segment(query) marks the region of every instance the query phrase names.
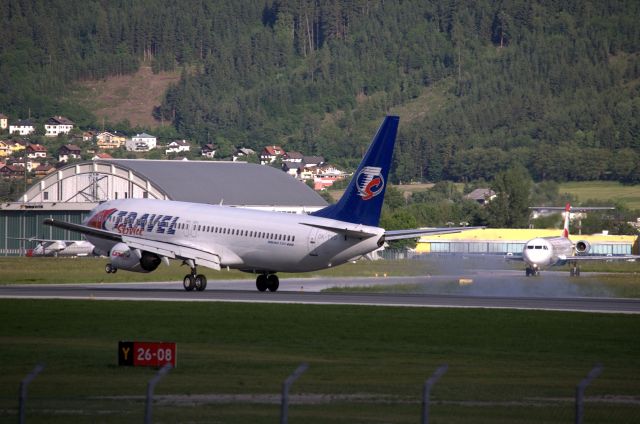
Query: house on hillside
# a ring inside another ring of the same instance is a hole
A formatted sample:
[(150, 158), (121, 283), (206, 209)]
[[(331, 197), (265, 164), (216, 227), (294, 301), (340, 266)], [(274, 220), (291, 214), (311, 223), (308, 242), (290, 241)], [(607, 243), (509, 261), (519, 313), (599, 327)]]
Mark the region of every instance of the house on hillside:
[(25, 150), (28, 158), (34, 159), (39, 158), (46, 158), (47, 156), (47, 148), (39, 144), (33, 144), (29, 143), (26, 148)]
[(260, 164), (263, 165), (269, 164), (275, 162), (276, 159), (284, 155), (285, 152), (280, 146), (273, 145), (269, 146), (265, 146), (260, 156)]
[(15, 159), (8, 163), (11, 165), (24, 169), (26, 165), (26, 167), (27, 171), (30, 172), (36, 168), (40, 165), (40, 162), (27, 158), (21, 157)]
[(211, 143), (209, 143), (202, 146), (201, 151), (201, 156), (203, 156), (212, 159), (214, 158), (217, 148), (217, 146)]
[(496, 192), (488, 188), (477, 188), (463, 197), (469, 200), (473, 200), (477, 202), (482, 205), (485, 205), (491, 201), (496, 197)]
[(234, 161), (234, 162), (251, 155), (255, 155), (256, 153), (255, 151), (249, 148), (242, 148), (242, 147), (237, 149), (234, 153), (232, 157), (232, 161)]
[(121, 146), (125, 145), (126, 141), (126, 137), (120, 134), (108, 132), (104, 131), (96, 135), (96, 143), (99, 149), (108, 150), (120, 148)]
[(61, 116), (55, 116), (48, 119), (45, 124), (45, 137), (56, 137), (60, 134), (68, 134), (72, 130), (74, 126), (74, 122), (65, 117)]
[(282, 166), (282, 170), (293, 177), (294, 177), (298, 178), (302, 168), (304, 168), (304, 164), (300, 163), (292, 162), (288, 162), (290, 161), (284, 162), (283, 160)]
[(11, 152), (9, 147), (7, 141), (3, 140), (0, 140), (0, 157), (4, 157), (8, 156)]
[(24, 168), (14, 165), (4, 164), (0, 169), (0, 176), (3, 178), (8, 178), (12, 179), (24, 177)]
[(73, 159), (81, 159), (81, 149), (77, 146), (72, 144), (64, 145), (58, 149), (58, 162), (67, 162)]
[(5, 115), (1, 113), (0, 114), (0, 129), (7, 129), (8, 127), (8, 117)]
[(308, 167), (318, 167), (322, 166), (325, 162), (325, 161), (324, 157), (320, 156), (304, 156), (303, 159), (303, 163)]
[(40, 178), (55, 172), (56, 168), (53, 166), (47, 163), (40, 165), (33, 170), (36, 177)]
[(146, 133), (137, 134), (137, 135), (126, 141), (125, 145), (127, 151), (143, 152), (155, 149), (157, 141), (156, 137)]
[(96, 131), (88, 130), (90, 131), (84, 131), (82, 134), (82, 141), (85, 142), (92, 142), (94, 138), (97, 134)]
[(322, 190), (332, 186), (335, 182), (346, 178), (347, 174), (343, 171), (339, 169), (334, 166), (328, 165), (322, 165), (324, 166), (315, 167), (314, 180), (314, 190)]
[(302, 163), (304, 158), (303, 154), (299, 152), (291, 151), (292, 152), (287, 152), (283, 155), (282, 162), (285, 163)]
[(8, 140), (6, 143), (9, 148), (10, 152), (10, 154), (14, 154), (23, 150), (25, 150), (26, 146), (26, 142), (22, 140)]
[(174, 153), (179, 153), (186, 152), (190, 151), (190, 145), (187, 141), (183, 139), (184, 140), (175, 140), (170, 143), (166, 146), (165, 153), (165, 154)]
[(113, 158), (110, 154), (106, 153), (96, 153), (91, 159), (92, 161), (99, 160), (104, 160), (113, 159)]
[(29, 135), (35, 131), (35, 127), (33, 121), (29, 119), (24, 120), (18, 120), (14, 122), (9, 125), (9, 132), (12, 134), (16, 133), (20, 135)]

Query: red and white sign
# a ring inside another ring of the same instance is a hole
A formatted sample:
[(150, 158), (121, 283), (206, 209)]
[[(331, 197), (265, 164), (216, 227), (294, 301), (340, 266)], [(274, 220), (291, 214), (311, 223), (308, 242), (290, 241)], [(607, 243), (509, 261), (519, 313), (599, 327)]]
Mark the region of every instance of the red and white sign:
[(177, 350), (176, 343), (172, 342), (140, 342), (120, 341), (118, 348), (118, 364), (122, 366), (138, 366), (161, 367), (167, 364), (170, 364), (176, 368)]

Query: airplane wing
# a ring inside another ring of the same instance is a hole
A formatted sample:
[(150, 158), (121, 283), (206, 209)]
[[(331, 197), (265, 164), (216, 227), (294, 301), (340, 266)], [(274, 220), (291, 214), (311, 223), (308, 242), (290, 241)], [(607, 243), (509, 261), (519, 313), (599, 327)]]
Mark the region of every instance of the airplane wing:
[(125, 243), (130, 249), (138, 249), (154, 253), (162, 257), (184, 260), (193, 260), (196, 264), (201, 265), (217, 270), (221, 269), (220, 265), (223, 259), (226, 264), (241, 262), (240, 258), (228, 249), (219, 248), (220, 252), (214, 252), (211, 248), (196, 244), (185, 245), (186, 244), (157, 241), (139, 237), (124, 235), (114, 232), (95, 228), (80, 224), (75, 224), (48, 218), (42, 222), (46, 225), (57, 227), (108, 240)]
[(575, 261), (579, 262), (586, 261), (610, 261), (617, 260), (615, 261), (626, 260), (635, 260), (640, 259), (640, 255), (614, 255), (610, 256), (602, 255), (583, 255), (581, 256), (579, 255), (577, 256), (561, 257), (560, 259), (568, 261)]
[(407, 229), (399, 230), (391, 230), (385, 231), (384, 236), (385, 241), (389, 241), (413, 238), (417, 238), (426, 235), (433, 235), (457, 233), (470, 230), (481, 229), (485, 227), (442, 227), (438, 228)]
[(72, 240), (52, 239), (48, 239), (32, 237), (9, 237), (7, 238), (18, 240), (30, 241), (40, 243), (62, 243), (69, 244), (76, 243), (83, 240)]
[(221, 256), (201, 247), (187, 246), (181, 244), (173, 243), (161, 242), (137, 237), (123, 236), (123, 241), (129, 248), (142, 250), (154, 253), (160, 256), (175, 259), (187, 260), (191, 259), (197, 264), (219, 271), (221, 268), (220, 264), (221, 260)]
[(122, 235), (118, 233), (100, 229), (80, 224), (76, 224), (62, 221), (55, 220), (51, 218), (46, 218), (43, 222), (43, 224), (76, 232), (83, 234), (87, 234), (95, 237), (102, 238), (108, 240), (122, 242)]

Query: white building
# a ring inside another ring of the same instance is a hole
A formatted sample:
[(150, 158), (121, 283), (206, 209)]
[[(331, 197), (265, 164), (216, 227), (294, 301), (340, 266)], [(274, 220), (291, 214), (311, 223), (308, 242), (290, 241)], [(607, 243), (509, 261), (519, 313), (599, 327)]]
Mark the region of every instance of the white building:
[(190, 144), (185, 140), (175, 140), (168, 144), (166, 149), (165, 150), (165, 154), (186, 152), (190, 151)]
[(146, 133), (138, 134), (125, 142), (125, 146), (127, 151), (133, 151), (142, 152), (151, 150), (155, 148), (157, 140), (155, 136), (150, 135)]
[(65, 117), (61, 116), (56, 116), (49, 118), (45, 124), (45, 137), (56, 137), (60, 134), (68, 134), (73, 128), (74, 124), (75, 123)]
[(35, 128), (33, 122), (30, 120), (19, 120), (9, 125), (9, 131), (11, 134), (16, 133), (20, 135), (28, 135), (34, 132)]

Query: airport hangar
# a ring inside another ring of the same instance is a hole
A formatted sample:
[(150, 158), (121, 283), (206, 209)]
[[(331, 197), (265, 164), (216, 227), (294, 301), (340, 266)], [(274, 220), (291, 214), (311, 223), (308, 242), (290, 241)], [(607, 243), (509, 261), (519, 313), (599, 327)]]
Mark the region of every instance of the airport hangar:
[(214, 204), (293, 213), (309, 213), (326, 206), (326, 201), (304, 183), (275, 168), (242, 162), (137, 160), (111, 159), (69, 164), (41, 179), (27, 190), (18, 201), (0, 203), (0, 256), (11, 256), (24, 254), (25, 242), (15, 239), (32, 237), (61, 240), (79, 240), (82, 236), (70, 231), (42, 225), (44, 218), (53, 218), (79, 224), (101, 201), (126, 198), (148, 198)]
[[(539, 237), (557, 237), (561, 235), (561, 230), (557, 229), (497, 229), (486, 228), (470, 230), (460, 233), (424, 236), (419, 239), (415, 249), (418, 254), (470, 254), (521, 255), (525, 244), (529, 240)], [(589, 254), (610, 255), (640, 254), (640, 237), (631, 235), (611, 235), (605, 234), (583, 235), (574, 234), (569, 236), (573, 241), (586, 240), (591, 246)]]

